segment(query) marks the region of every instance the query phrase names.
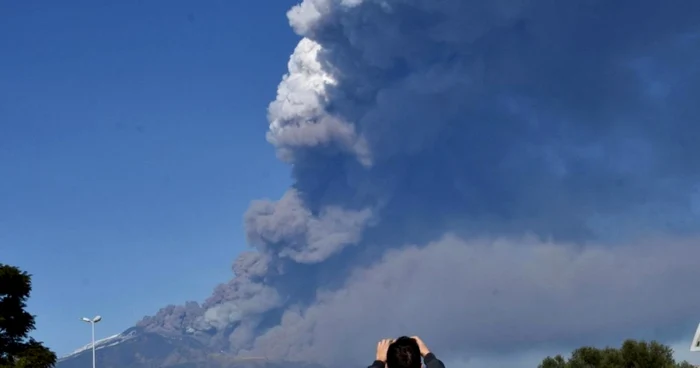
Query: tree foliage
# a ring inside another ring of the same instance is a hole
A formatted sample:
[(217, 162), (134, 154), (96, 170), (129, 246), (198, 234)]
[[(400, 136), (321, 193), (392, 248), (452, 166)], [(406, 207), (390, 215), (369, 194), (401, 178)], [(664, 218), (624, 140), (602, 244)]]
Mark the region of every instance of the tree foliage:
[(35, 329), (34, 317), (26, 311), (26, 302), (31, 292), (31, 275), (13, 266), (0, 264), (0, 368), (47, 368), (54, 367), (57, 359), (55, 354), (40, 343), (29, 337), (29, 333)]
[(572, 353), (570, 358), (566, 359), (560, 355), (545, 358), (539, 366), (539, 368), (691, 368), (694, 366), (685, 361), (678, 363), (673, 359), (673, 350), (669, 347), (655, 341), (650, 342), (631, 340), (626, 340), (619, 349), (609, 347), (602, 349), (591, 347), (582, 347), (577, 349)]

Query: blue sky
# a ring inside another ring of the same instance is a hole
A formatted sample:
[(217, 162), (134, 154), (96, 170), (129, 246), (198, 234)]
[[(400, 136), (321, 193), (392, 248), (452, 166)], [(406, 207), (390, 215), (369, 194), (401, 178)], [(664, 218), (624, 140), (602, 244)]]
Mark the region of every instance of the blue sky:
[[(34, 292), (28, 308), (38, 316), (36, 336), (61, 356), (89, 342), (89, 328), (79, 318), (99, 314), (104, 317), (97, 330), (98, 339), (118, 333), (167, 304), (207, 298), (216, 284), (231, 278), (231, 264), (237, 253), (245, 247), (241, 218), (251, 199), (277, 198), (290, 186), (289, 168), (275, 159), (273, 149), (265, 140), (267, 104), (274, 99), (276, 89), (298, 37), (293, 34), (284, 13), (298, 0), (247, 1), (211, 0), (202, 2), (173, 0), (6, 1), (0, 11), (0, 209), (0, 262), (16, 265), (34, 274)], [(563, 7), (536, 14), (541, 25), (562, 27), (561, 33), (535, 27), (529, 30), (539, 37), (522, 38), (514, 33), (522, 27), (513, 27), (513, 34), (490, 33), (492, 19), (488, 13), (468, 12), (469, 7), (450, 7), (462, 0), (430, 3), (415, 1), (413, 5), (444, 7), (447, 27), (468, 24), (484, 31), (481, 53), (492, 61), (486, 77), (496, 83), (484, 92), (529, 92), (526, 100), (513, 99), (513, 106), (526, 103), (544, 117), (575, 116), (585, 104), (611, 120), (596, 123), (613, 123), (611, 116), (636, 116), (637, 95), (616, 80), (626, 81), (625, 74), (606, 73), (606, 78), (588, 78), (608, 69), (617, 56), (615, 45), (624, 45), (625, 37), (611, 37), (619, 24), (644, 26), (648, 33), (628, 32), (633, 50), (657, 56), (660, 72), (650, 67), (648, 83), (664, 86), (665, 79), (681, 81), (671, 89), (683, 98), (666, 99), (664, 88), (649, 90), (663, 102), (654, 116), (669, 126), (673, 135), (694, 135), (674, 113), (698, 114), (684, 91), (694, 92), (695, 73), (686, 61), (695, 59), (680, 51), (698, 48), (669, 46), (668, 56), (658, 43), (647, 42), (644, 35), (669, 35), (675, 30), (663, 20), (686, 25), (696, 21), (689, 10), (684, 17), (674, 18), (663, 12), (655, 17), (656, 7), (639, 2), (638, 13), (623, 11), (623, 5), (610, 5), (609, 12), (625, 17), (570, 17)], [(300, 27), (308, 33), (324, 33), (334, 55), (361, 55), (354, 64), (335, 59), (340, 71), (363, 71), (369, 61), (406, 55), (416, 59), (416, 65), (450, 66), (448, 60), (435, 59), (433, 35), (418, 31), (401, 35), (404, 23), (396, 17), (433, 16), (431, 12), (384, 13), (369, 6), (335, 18), (333, 11), (318, 19), (310, 6), (297, 13), (297, 27), (323, 20), (325, 27)], [(698, 268), (689, 262), (676, 267), (672, 264), (689, 258), (686, 247), (666, 248), (657, 261), (669, 277), (655, 278), (654, 273), (639, 272), (641, 283), (652, 280), (658, 300), (684, 300), (680, 303), (644, 303), (634, 319), (615, 317), (616, 310), (608, 314), (608, 332), (640, 330), (674, 320), (669, 316), (657, 321), (652, 318), (678, 312), (692, 315), (694, 298), (670, 298), (674, 292), (685, 294), (680, 287), (668, 288), (666, 280), (685, 280)], [(457, 165), (451, 161), (435, 159), (443, 154), (458, 157), (483, 157), (483, 145), (460, 144), (435, 154), (429, 148), (416, 158), (410, 155), (396, 167), (419, 163), (396, 180), (408, 183), (403, 194), (393, 191), (394, 213), (414, 213), (425, 219), (443, 212), (434, 190), (425, 197), (413, 196), (425, 181), (409, 179), (429, 177), (419, 170), (438, 162), (448, 162), (449, 176), (463, 185), (484, 166)], [(399, 89), (372, 110), (389, 125), (374, 130), (374, 144), (391, 143), (400, 150), (410, 146), (428, 125), (421, 124), (433, 109), (463, 114), (470, 107), (460, 97), (444, 101), (454, 110), (432, 103), (415, 103)], [(511, 295), (502, 305), (518, 305), (517, 297), (530, 295), (523, 289), (495, 289), (504, 278), (528, 279), (517, 267), (499, 267), (499, 277), (490, 278), (491, 288), (479, 277), (468, 278), (470, 267), (423, 268), (421, 279), (466, 280), (461, 287), (474, 280), (473, 289), (483, 290), (486, 297), (471, 297), (469, 303), (491, 312), (491, 297)], [(478, 334), (477, 313), (467, 316), (462, 308), (447, 308), (435, 321), (427, 320), (444, 345), (467, 346)], [(543, 221), (557, 217), (561, 205), (538, 207), (538, 195), (550, 195), (518, 180), (500, 180), (511, 176), (488, 177), (488, 170), (478, 183), (487, 195), (509, 187), (491, 184), (518, 183), (512, 192), (524, 207), (512, 213), (523, 214), (533, 209), (543, 212)], [(355, 322), (360, 317), (348, 319), (342, 305), (359, 312), (358, 305), (341, 298), (338, 304), (325, 304), (329, 318), (342, 319), (364, 339), (369, 330)], [(568, 284), (573, 288), (579, 285), (612, 285), (608, 281), (633, 269), (614, 269), (605, 279), (594, 263), (580, 271), (580, 280), (592, 279), (592, 283)], [(518, 316), (510, 309), (497, 323), (529, 319), (519, 327), (533, 333), (551, 334), (523, 308)], [(341, 176), (329, 169), (311, 173), (304, 184), (313, 188), (318, 181), (327, 187), (344, 178), (346, 167), (327, 166), (343, 171)], [(617, 289), (599, 288), (604, 296), (618, 295), (623, 302), (639, 300), (647, 294), (637, 292), (636, 283), (629, 280)], [(612, 193), (624, 192), (618, 181), (601, 181), (616, 184), (595, 196), (583, 184), (561, 194), (578, 193), (598, 199), (604, 209)], [(367, 91), (380, 90), (404, 74), (378, 68), (377, 78), (365, 78)], [(584, 318), (568, 325), (568, 318), (558, 326), (560, 335), (571, 339), (588, 324)], [(593, 55), (567, 38), (577, 36), (587, 45), (610, 43), (607, 56)], [(467, 246), (440, 247), (438, 242), (430, 255), (455, 260)], [(299, 83), (299, 78), (290, 87), (297, 101), (313, 107), (307, 100), (310, 84)], [(608, 95), (580, 102), (576, 90), (604, 91), (610, 84), (615, 86)], [(681, 358), (695, 358), (687, 350), (695, 322), (688, 324), (688, 338), (674, 344)], [(338, 295), (364, 296), (363, 292), (383, 283), (349, 284), (352, 292)], [(481, 257), (472, 257), (482, 263), (518, 264), (487, 252)], [(390, 280), (403, 265), (386, 262), (377, 270)], [(458, 206), (465, 192), (444, 192), (442, 203)], [(636, 226), (634, 200), (620, 218)], [(447, 293), (432, 287), (451, 307), (448, 297), (467, 305), (458, 293)], [(335, 106), (356, 107), (357, 101), (342, 101), (349, 95), (336, 94)], [(608, 110), (607, 98), (621, 96), (620, 111)], [(523, 87), (511, 90), (503, 76), (519, 77)], [(622, 248), (610, 248), (610, 259), (630, 257)], [(423, 307), (413, 306), (413, 317), (433, 308), (432, 301)], [(293, 334), (282, 334), (289, 346), (304, 340)], [(673, 143), (667, 157), (675, 157), (680, 152), (696, 152), (688, 148), (677, 149)], [(444, 333), (445, 321), (460, 328), (451, 336)], [(392, 325), (382, 321), (370, 327), (383, 333)], [(284, 208), (298, 209), (293, 206), (281, 206), (279, 228), (285, 229)], [(450, 84), (440, 85), (451, 76), (446, 74), (437, 79), (436, 92)], [(454, 77), (469, 77), (468, 69), (456, 68)], [(314, 65), (306, 55), (297, 55), (302, 66)], [(571, 126), (587, 131), (586, 118)], [(667, 137), (659, 136), (658, 148), (666, 149)], [(459, 27), (450, 35), (473, 36)], [(406, 23), (426, 26), (433, 23), (405, 19)], [(286, 118), (292, 123), (300, 111), (293, 109)], [(536, 49), (509, 47), (522, 41)], [(591, 180), (610, 178), (604, 169), (599, 176), (593, 175)], [(575, 70), (574, 78), (561, 78), (567, 70)], [(640, 121), (639, 126), (655, 133), (654, 127)], [(373, 303), (378, 304), (389, 293), (381, 292)], [(516, 171), (515, 179), (530, 178), (521, 171)], [(489, 136), (491, 124), (478, 126)], [(410, 108), (394, 110), (397, 101)], [(484, 200), (484, 206), (494, 199), (510, 199), (495, 196)], [(555, 133), (546, 142), (559, 144)], [(530, 226), (534, 222), (529, 214), (523, 224)], [(265, 222), (262, 230), (279, 229)], [(470, 134), (455, 137), (469, 143)], [(538, 291), (541, 285), (534, 282), (527, 285)], [(640, 176), (630, 176), (634, 180), (647, 177), (642, 169)], [(345, 206), (357, 199), (348, 194)], [(505, 134), (502, 141), (510, 144), (511, 135)], [(506, 145), (490, 144), (495, 151)], [(564, 92), (554, 97), (549, 89)], [(688, 173), (678, 173), (678, 178), (687, 179)], [(394, 225), (390, 220), (383, 225), (387, 229)], [(581, 24), (596, 32), (573, 26)], [(536, 69), (550, 72), (528, 74)], [(576, 289), (570, 289), (561, 295), (573, 294)], [(656, 192), (661, 203), (667, 198)], [(327, 262), (328, 270), (338, 264)], [(642, 267), (645, 254), (639, 253)], [(538, 38), (546, 33), (555, 37)], [(441, 179), (433, 183), (451, 183)], [(300, 75), (315, 77), (313, 72)], [(464, 323), (453, 323), (463, 317)], [(509, 274), (501, 270), (516, 270)]]
[(34, 1), (6, 2), (0, 15), (0, 156), (0, 262), (16, 265), (34, 274), (34, 291), (28, 307), (38, 317), (35, 336), (61, 355), (89, 342), (89, 329), (79, 317), (100, 314), (105, 318), (97, 327), (98, 338), (121, 332), (146, 315), (167, 304), (206, 298), (215, 285), (231, 277), (231, 261), (245, 246), (241, 218), (251, 198), (278, 197), (290, 182), (288, 168), (275, 159), (273, 148), (265, 141), (267, 103), (274, 99), (275, 90), (298, 38), (290, 29), (284, 14), (294, 1), (117, 1)]

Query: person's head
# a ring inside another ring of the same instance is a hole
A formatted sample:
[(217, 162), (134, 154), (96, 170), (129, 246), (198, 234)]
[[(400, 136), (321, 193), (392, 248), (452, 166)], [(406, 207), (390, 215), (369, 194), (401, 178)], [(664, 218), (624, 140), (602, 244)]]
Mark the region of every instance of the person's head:
[(422, 365), (419, 347), (416, 341), (412, 338), (406, 336), (402, 336), (394, 341), (388, 348), (387, 357), (387, 368), (421, 368)]

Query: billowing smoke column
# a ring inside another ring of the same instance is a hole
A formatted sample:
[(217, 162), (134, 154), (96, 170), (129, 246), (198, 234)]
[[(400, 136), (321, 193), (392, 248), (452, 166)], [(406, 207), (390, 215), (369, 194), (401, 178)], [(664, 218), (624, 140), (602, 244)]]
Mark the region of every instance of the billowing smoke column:
[(662, 1), (392, 0), (305, 0), (287, 13), (292, 27), (302, 37), (289, 62), (289, 71), (279, 86), (277, 98), (270, 106), (268, 139), (283, 160), (292, 165), (295, 183), (279, 201), (253, 201), (244, 220), (252, 252), (240, 255), (234, 265), (235, 279), (219, 287), (203, 306), (171, 307), (140, 323), (155, 329), (209, 333), (215, 343), (236, 352), (279, 358), (323, 361), (369, 359), (373, 341), (382, 337), (419, 332), (444, 354), (474, 355), (534, 349), (541, 345), (604, 342), (636, 333), (638, 337), (675, 338), (675, 325), (697, 317), (700, 248), (695, 235), (700, 225), (700, 91), (700, 1), (680, 0), (669, 6)]

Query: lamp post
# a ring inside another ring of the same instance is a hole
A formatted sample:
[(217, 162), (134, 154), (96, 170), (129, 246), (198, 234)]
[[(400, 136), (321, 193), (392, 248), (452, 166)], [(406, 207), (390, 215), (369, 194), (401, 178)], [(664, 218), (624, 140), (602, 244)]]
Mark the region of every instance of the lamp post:
[(82, 318), (82, 321), (86, 322), (91, 324), (92, 336), (92, 344), (91, 342), (92, 348), (92, 364), (93, 368), (96, 368), (95, 349), (95, 324), (101, 321), (102, 317), (98, 315), (99, 316), (96, 316), (92, 319), (85, 317)]

